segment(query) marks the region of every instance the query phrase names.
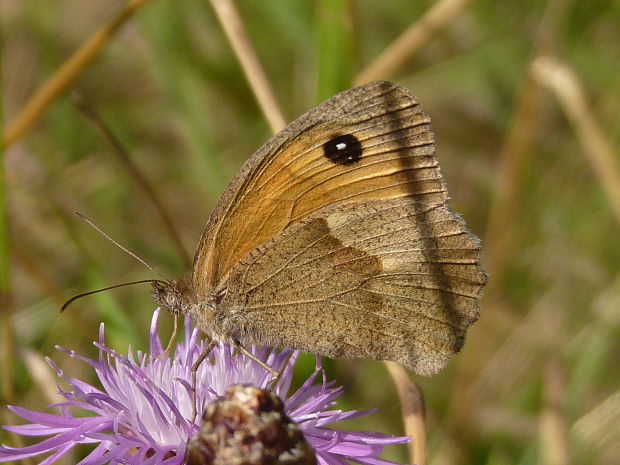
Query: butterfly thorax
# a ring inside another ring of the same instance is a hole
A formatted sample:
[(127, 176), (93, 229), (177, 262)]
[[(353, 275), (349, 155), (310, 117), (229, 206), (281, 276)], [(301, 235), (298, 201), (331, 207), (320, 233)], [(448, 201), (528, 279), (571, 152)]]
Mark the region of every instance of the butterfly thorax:
[(233, 342), (237, 340), (235, 336), (223, 321), (222, 312), (217, 310), (217, 304), (221, 296), (214, 292), (203, 298), (197, 296), (188, 277), (168, 282), (157, 281), (153, 282), (154, 295), (160, 307), (168, 311), (172, 314), (181, 314), (189, 316), (194, 323), (210, 338), (216, 341)]
[(189, 279), (183, 278), (178, 280), (166, 282), (158, 281), (153, 281), (154, 295), (160, 307), (165, 309), (172, 314), (189, 314), (191, 306), (195, 305), (197, 300)]

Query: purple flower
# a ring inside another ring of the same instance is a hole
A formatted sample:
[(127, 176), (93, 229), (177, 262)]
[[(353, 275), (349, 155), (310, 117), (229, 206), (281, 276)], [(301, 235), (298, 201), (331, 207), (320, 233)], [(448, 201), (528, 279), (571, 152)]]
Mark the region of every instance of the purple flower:
[[(13, 405), (9, 409), (31, 423), (18, 426), (4, 426), (7, 430), (26, 436), (52, 436), (36, 444), (22, 448), (0, 447), (0, 462), (12, 461), (52, 453), (40, 463), (49, 465), (78, 444), (93, 444), (95, 449), (79, 464), (84, 465), (116, 464), (173, 465), (182, 464), (189, 439), (200, 429), (192, 419), (191, 367), (206, 345), (205, 341), (198, 341), (200, 335), (186, 320), (184, 340), (177, 345), (173, 359), (164, 353), (157, 331), (159, 309), (153, 315), (150, 336), (150, 353), (133, 352), (131, 347), (126, 357), (105, 346), (103, 323), (98, 344), (99, 360), (92, 360), (62, 348), (58, 349), (91, 365), (101, 382), (102, 390), (84, 382), (67, 376), (48, 358), (48, 363), (71, 387), (71, 391), (58, 390), (66, 401), (50, 406), (60, 408), (59, 414), (41, 413)], [(253, 348), (253, 353), (277, 370), (285, 369), (281, 378), (273, 390), (283, 400), (285, 413), (296, 423), (316, 452), (318, 465), (347, 465), (347, 460), (366, 465), (392, 464), (378, 457), (385, 445), (407, 443), (409, 438), (388, 436), (378, 433), (352, 432), (332, 430), (326, 426), (338, 421), (358, 417), (370, 412), (344, 411), (332, 409), (343, 389), (326, 380), (317, 358), (317, 369), (296, 392), (288, 396), (297, 352), (275, 350), (268, 348)], [(226, 388), (234, 384), (250, 384), (264, 389), (268, 386), (272, 374), (243, 355), (234, 355), (231, 347), (225, 344), (215, 347), (206, 362), (201, 364), (197, 374), (198, 419), (202, 418), (202, 408), (222, 395)], [(77, 408), (88, 412), (88, 416), (73, 416)]]

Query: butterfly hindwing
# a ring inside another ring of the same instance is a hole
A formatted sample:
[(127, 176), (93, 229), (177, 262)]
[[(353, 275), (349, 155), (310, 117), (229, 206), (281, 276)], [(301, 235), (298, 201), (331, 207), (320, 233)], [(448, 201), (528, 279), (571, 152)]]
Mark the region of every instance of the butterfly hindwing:
[(249, 254), (233, 267), (226, 285), (226, 294), (219, 307), (235, 338), (294, 348), (334, 357), (366, 357), (395, 360), (419, 373), (428, 375), (436, 373), (463, 344), (466, 328), (478, 318), (478, 296), (485, 279), (478, 266), (479, 245), (457, 217), (442, 204), (428, 205), (409, 198), (352, 202), (323, 209), (285, 230)]

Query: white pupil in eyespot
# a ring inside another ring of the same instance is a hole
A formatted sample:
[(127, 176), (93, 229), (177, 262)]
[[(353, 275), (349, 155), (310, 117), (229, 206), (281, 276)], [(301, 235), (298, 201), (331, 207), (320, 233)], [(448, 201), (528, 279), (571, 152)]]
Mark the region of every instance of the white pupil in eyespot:
[(345, 149), (347, 147), (346, 143), (342, 142), (341, 142), (337, 144), (336, 145), (337, 150), (341, 151)]

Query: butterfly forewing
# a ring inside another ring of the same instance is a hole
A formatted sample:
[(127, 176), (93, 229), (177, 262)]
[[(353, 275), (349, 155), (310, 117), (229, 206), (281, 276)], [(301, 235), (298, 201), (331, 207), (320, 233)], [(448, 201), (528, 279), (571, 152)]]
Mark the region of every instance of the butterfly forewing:
[[(428, 118), (408, 91), (391, 83), (380, 82), (352, 89), (334, 97), (298, 119), (259, 150), (250, 158), (222, 197), (205, 230), (194, 262), (194, 287), (199, 296), (205, 295), (222, 280), (231, 268), (248, 253), (286, 228), (322, 208), (345, 201), (398, 198), (405, 196), (417, 196), (418, 200), (431, 203), (445, 201), (446, 196), (438, 165), (434, 156), (433, 139)], [(337, 147), (344, 147), (341, 154)]]

